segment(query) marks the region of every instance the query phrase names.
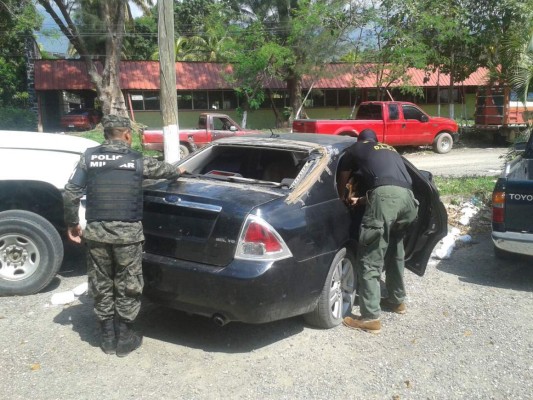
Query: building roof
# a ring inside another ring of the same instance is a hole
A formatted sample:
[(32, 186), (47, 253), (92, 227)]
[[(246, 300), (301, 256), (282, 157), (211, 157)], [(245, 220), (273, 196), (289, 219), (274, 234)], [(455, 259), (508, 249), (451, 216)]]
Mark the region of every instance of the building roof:
[[(35, 60), (35, 90), (93, 90), (94, 86), (90, 80), (85, 62), (78, 60)], [(202, 62), (176, 62), (176, 90), (202, 90), (233, 89), (232, 85), (225, 80), (225, 76), (232, 74), (232, 67), (226, 64)], [(328, 64), (316, 77), (306, 76), (303, 81), (303, 88), (309, 88), (312, 84), (315, 89), (338, 89), (355, 87), (376, 88), (376, 79), (370, 65), (334, 64)], [(121, 61), (120, 66), (120, 85), (123, 90), (159, 90), (160, 82), (159, 63), (155, 61)], [(411, 85), (421, 87), (449, 86), (449, 79), (448, 75), (436, 73), (427, 73), (423, 70), (411, 68), (407, 71), (410, 78)], [(469, 86), (482, 86), (487, 84), (488, 70), (481, 68), (464, 81), (455, 84)], [(271, 89), (285, 89), (285, 82), (273, 79), (263, 84)], [(102, 64), (97, 64), (98, 71), (102, 71)]]

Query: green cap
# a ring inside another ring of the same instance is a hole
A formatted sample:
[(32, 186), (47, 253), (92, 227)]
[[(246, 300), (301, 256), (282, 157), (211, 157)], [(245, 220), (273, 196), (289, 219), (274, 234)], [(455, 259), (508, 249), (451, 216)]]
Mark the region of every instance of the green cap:
[(123, 127), (127, 128), (131, 128), (131, 123), (129, 118), (127, 117), (123, 117), (116, 115), (106, 115), (102, 118), (101, 122), (104, 128), (119, 128)]

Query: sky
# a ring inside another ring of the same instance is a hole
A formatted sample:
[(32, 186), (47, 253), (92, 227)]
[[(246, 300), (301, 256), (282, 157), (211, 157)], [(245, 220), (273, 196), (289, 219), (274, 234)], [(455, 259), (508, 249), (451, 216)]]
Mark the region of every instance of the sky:
[[(51, 31), (58, 32), (52, 35), (48, 35), (38, 32), (36, 34), (38, 43), (42, 46), (43, 50), (52, 53), (58, 53), (65, 54), (67, 50), (69, 42), (61, 33), (53, 20), (43, 7), (37, 4), (37, 10), (44, 18), (42, 29), (44, 31)], [(129, 1), (133, 17), (136, 18), (142, 15), (142, 11), (136, 5)], [(158, 0), (153, 0), (156, 5)]]

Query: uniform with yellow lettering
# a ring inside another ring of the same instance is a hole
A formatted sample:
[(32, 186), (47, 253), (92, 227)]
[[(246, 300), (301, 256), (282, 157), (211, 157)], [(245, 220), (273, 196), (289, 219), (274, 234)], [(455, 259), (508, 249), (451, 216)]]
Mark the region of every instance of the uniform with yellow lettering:
[[(358, 244), (356, 250), (356, 269), (358, 273), (360, 318), (345, 317), (343, 324), (349, 327), (377, 333), (381, 330), (380, 312), (382, 307), (398, 313), (406, 313), (405, 299), (406, 295), (403, 279), (404, 265), (404, 250), (403, 237), (408, 227), (417, 216), (418, 204), (411, 189), (412, 181), (401, 157), (392, 146), (378, 142), (375, 132), (369, 129), (361, 132), (357, 143), (348, 148), (342, 159), (339, 168), (339, 188), (351, 178), (355, 180), (361, 197), (354, 197), (347, 200), (348, 204), (361, 210), (363, 214), (359, 229)], [(380, 277), (384, 270), (386, 277), (387, 298), (381, 300)]]

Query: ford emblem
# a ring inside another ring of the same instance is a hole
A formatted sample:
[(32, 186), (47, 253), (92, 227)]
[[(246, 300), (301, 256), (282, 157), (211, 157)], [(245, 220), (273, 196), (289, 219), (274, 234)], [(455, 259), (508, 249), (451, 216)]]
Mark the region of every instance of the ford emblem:
[(182, 200), (176, 195), (166, 195), (164, 198), (165, 201), (169, 203), (174, 203), (179, 202)]

